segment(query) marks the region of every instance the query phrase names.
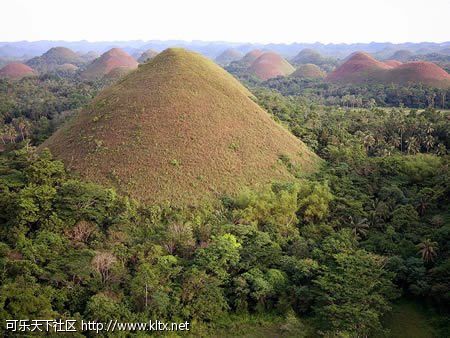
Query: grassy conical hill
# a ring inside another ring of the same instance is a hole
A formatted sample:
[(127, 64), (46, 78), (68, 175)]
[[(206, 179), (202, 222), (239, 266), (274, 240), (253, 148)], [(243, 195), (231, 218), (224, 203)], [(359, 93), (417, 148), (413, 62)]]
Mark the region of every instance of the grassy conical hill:
[(286, 165), (286, 157), (302, 171), (306, 173), (315, 169), (318, 159), (305, 145), (277, 123), (253, 101), (251, 93), (227, 72), (213, 62), (198, 54), (181, 49), (168, 49), (101, 93), (86, 110), (58, 131), (41, 146), (49, 148), (71, 168), (90, 180), (114, 187), (142, 201), (158, 203), (166, 201), (179, 205), (195, 204), (202, 200), (226, 193), (233, 194), (244, 186), (255, 186), (277, 180), (293, 179), (293, 175)]
[(86, 79), (97, 79), (102, 77), (106, 75), (114, 69), (121, 67), (126, 67), (131, 70), (138, 67), (138, 62), (131, 56), (123, 50), (119, 48), (112, 48), (93, 61), (81, 74), (82, 77)]
[(227, 65), (232, 62), (240, 60), (243, 56), (241, 52), (235, 49), (230, 48), (222, 52), (215, 60), (219, 65)]
[(80, 66), (85, 62), (82, 57), (77, 54), (69, 48), (61, 47), (55, 47), (50, 49), (45, 53), (41, 56), (33, 58), (26, 62), (27, 65), (36, 70), (40, 72), (45, 72), (54, 70), (60, 66), (64, 64), (72, 64), (76, 66)]
[(30, 76), (35, 75), (35, 73), (33, 69), (26, 65), (21, 63), (16, 62), (12, 62), (0, 69), (0, 78), (7, 78), (15, 80), (20, 79), (26, 76)]
[(362, 52), (355, 52), (344, 63), (332, 72), (327, 75), (327, 80), (331, 82), (352, 83), (359, 83), (373, 81), (379, 81), (379, 78), (383, 75), (385, 70), (392, 68), (391, 66), (375, 59), (369, 54)]
[(313, 64), (302, 64), (296, 69), (294, 73), (291, 74), (292, 77), (300, 78), (321, 79), (325, 77), (326, 73), (320, 69), (317, 65)]
[(399, 65), (386, 74), (384, 80), (387, 82), (399, 83), (404, 85), (410, 83), (420, 83), (435, 87), (450, 88), (450, 75), (443, 69), (434, 63), (422, 61), (415, 61), (413, 62), (409, 62)]
[(249, 72), (253, 74), (257, 77), (262, 80), (268, 80), (268, 79), (280, 76), (287, 76), (294, 72), (295, 68), (288, 62), (278, 54), (274, 52), (266, 52), (256, 59), (249, 68)]

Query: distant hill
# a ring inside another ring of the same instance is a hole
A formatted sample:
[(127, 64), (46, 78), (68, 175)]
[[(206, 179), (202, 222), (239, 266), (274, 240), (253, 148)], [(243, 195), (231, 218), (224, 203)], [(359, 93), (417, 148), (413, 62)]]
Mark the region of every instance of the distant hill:
[(388, 58), (390, 59), (399, 61), (404, 62), (408, 61), (412, 56), (413, 58), (414, 53), (409, 50), (399, 50), (395, 52)]
[(103, 54), (86, 67), (86, 68), (81, 74), (82, 77), (86, 79), (95, 79), (100, 78), (106, 75), (115, 68), (121, 67), (125, 67), (130, 69), (134, 69), (138, 67), (138, 62), (126, 52), (118, 48), (113, 48)]
[(76, 66), (80, 66), (85, 62), (80, 55), (69, 49), (64, 47), (54, 47), (49, 50), (41, 56), (37, 57), (31, 59), (26, 62), (27, 65), (41, 73), (54, 70), (59, 66), (66, 64), (72, 64)]
[(290, 165), (303, 173), (314, 171), (319, 160), (305, 145), (275, 121), (252, 100), (253, 95), (232, 76), (212, 61), (196, 53), (180, 49), (168, 49), (115, 84), (99, 94), (83, 112), (49, 138), (39, 149), (49, 147), (55, 156), (63, 160), (67, 166), (89, 180), (115, 187), (120, 191), (147, 203), (161, 203), (167, 201), (177, 205), (196, 204), (201, 201), (227, 194), (235, 194), (245, 186), (255, 187), (277, 180), (294, 180)]
[(58, 72), (74, 73), (77, 72), (78, 68), (78, 67), (72, 64), (67, 64), (69, 63), (58, 66), (54, 69)]
[(27, 76), (35, 75), (35, 71), (31, 68), (25, 64), (16, 62), (12, 62), (0, 69), (0, 78), (6, 78), (14, 80), (20, 79)]
[(320, 69), (321, 68), (314, 64), (303, 64), (299, 66), (298, 66), (296, 70), (291, 74), (292, 77), (301, 78), (320, 79), (325, 77), (326, 73)]
[(158, 52), (152, 49), (148, 49), (141, 54), (137, 60), (140, 63), (144, 63), (149, 61), (154, 58), (154, 57), (158, 55)]
[(288, 62), (278, 54), (273, 52), (266, 52), (257, 58), (251, 65), (248, 70), (252, 74), (253, 74), (260, 79), (265, 80), (279, 76), (285, 76), (289, 75), (295, 71), (295, 68)]
[(259, 43), (247, 43), (243, 44), (230, 42), (216, 41), (192, 41), (170, 40), (163, 41), (159, 40), (143, 41), (99, 41), (95, 42), (83, 41), (43, 41), (32, 41), (0, 42), (0, 57), (9, 58), (28, 58), (40, 55), (52, 47), (62, 46), (84, 53), (91, 51), (102, 53), (107, 50), (116, 47), (123, 49), (130, 53), (137, 50), (141, 51), (148, 49), (163, 50), (170, 47), (181, 47), (196, 51), (210, 58), (215, 58), (226, 49), (233, 48), (243, 52), (255, 49), (266, 50), (270, 50), (291, 58), (295, 56), (298, 52), (304, 49), (313, 49), (325, 57), (337, 58), (341, 59), (350, 54), (356, 51), (364, 51), (373, 54), (385, 51), (382, 55), (378, 55), (383, 59), (389, 59), (393, 51), (402, 49), (411, 51), (415, 54), (419, 51), (438, 52), (443, 49), (450, 47), (450, 42), (432, 43), (434, 42), (407, 43), (395, 44), (387, 42), (380, 43), (376, 42), (366, 43), (341, 43), (337, 44), (329, 43), (325, 44), (321, 43), (292, 43), (288, 44), (278, 43), (261, 44)]
[(381, 62), (366, 53), (357, 52), (353, 54), (347, 61), (327, 76), (327, 80), (331, 82), (356, 84), (365, 82), (384, 83), (396, 83), (400, 84), (419, 83), (437, 87), (450, 87), (450, 75), (444, 70), (434, 63), (421, 61), (401, 63), (393, 61)]
[(294, 63), (299, 64), (312, 64), (319, 65), (324, 64), (326, 60), (321, 54), (316, 51), (312, 49), (307, 48), (302, 50), (292, 59), (293, 64)]
[(222, 52), (215, 60), (219, 65), (227, 65), (232, 62), (235, 61), (242, 59), (243, 55), (241, 52), (235, 49), (229, 48)]
[(100, 56), (101, 55), (97, 52), (93, 51), (89, 51), (89, 52), (83, 54), (79, 54), (82, 59), (85, 63), (90, 63)]

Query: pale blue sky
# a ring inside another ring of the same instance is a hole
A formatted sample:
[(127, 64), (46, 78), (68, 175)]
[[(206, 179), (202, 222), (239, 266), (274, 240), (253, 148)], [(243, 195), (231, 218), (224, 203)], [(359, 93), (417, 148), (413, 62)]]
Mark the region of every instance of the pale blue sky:
[(225, 1), (201, 0), (160, 0), (156, 1), (134, 0), (79, 0), (75, 1), (63, 0), (3, 0), (0, 5), (1, 16), (0, 25), (0, 41), (33, 40), (49, 39), (54, 40), (134, 40), (169, 39), (247, 42), (322, 42), (326, 43), (386, 41), (395, 42), (415, 42), (426, 41), (441, 42), (450, 40), (450, 0), (379, 0), (375, 1), (353, 0), (315, 0), (309, 1), (289, 0), (229, 0)]

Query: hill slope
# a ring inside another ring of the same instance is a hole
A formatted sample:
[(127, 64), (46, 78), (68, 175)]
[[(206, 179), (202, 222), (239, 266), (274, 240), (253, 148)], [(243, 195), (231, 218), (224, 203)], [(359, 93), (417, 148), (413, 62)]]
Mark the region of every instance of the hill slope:
[(130, 69), (134, 69), (138, 67), (138, 62), (131, 56), (127, 53), (121, 49), (117, 48), (112, 48), (93, 61), (90, 65), (87, 66), (86, 70), (81, 73), (81, 77), (88, 79), (94, 79), (102, 77), (106, 75), (115, 68), (122, 67), (126, 67)]
[(273, 52), (265, 52), (253, 62), (249, 69), (249, 72), (257, 76), (260, 80), (265, 80), (279, 76), (285, 76), (289, 75), (295, 71), (295, 68), (288, 62), (278, 54)]
[(387, 60), (383, 62), (385, 63), (385, 64), (393, 68), (394, 68), (402, 64), (403, 63), (397, 60)]
[(0, 70), (0, 78), (6, 78), (10, 79), (15, 80), (22, 78), (26, 76), (34, 75), (35, 73), (33, 69), (26, 65), (21, 63), (15, 62), (8, 64), (2, 68)]
[(167, 200), (174, 204), (196, 204), (201, 200), (225, 193), (233, 194), (244, 186), (255, 186), (276, 180), (293, 179), (292, 175), (279, 156), (286, 156), (305, 173), (314, 170), (318, 159), (305, 145), (277, 123), (251, 99), (252, 94), (227, 72), (213, 62), (198, 54), (181, 49), (168, 49), (98, 95), (81, 114), (50, 137), (41, 147), (49, 147), (54, 154), (87, 179), (117, 188), (141, 201), (159, 203)]

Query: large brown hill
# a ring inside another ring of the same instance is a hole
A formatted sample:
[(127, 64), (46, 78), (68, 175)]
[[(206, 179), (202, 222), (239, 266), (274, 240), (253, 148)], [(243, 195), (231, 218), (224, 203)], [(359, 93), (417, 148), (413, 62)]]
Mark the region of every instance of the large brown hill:
[(40, 148), (49, 147), (55, 155), (88, 180), (115, 187), (120, 191), (145, 202), (159, 203), (167, 201), (177, 205), (195, 204), (202, 200), (223, 194), (233, 194), (245, 186), (257, 186), (276, 180), (293, 180), (292, 168), (285, 163), (289, 162), (301, 172), (306, 173), (314, 171), (319, 159), (300, 141), (280, 125), (252, 100), (252, 94), (232, 76), (212, 61), (198, 54), (181, 49), (168, 49), (121, 80), (99, 94), (83, 112), (49, 138)]
[(119, 48), (112, 48), (93, 61), (81, 74), (82, 77), (88, 79), (97, 79), (102, 77), (106, 75), (111, 71), (116, 68), (121, 67), (125, 67), (131, 70), (138, 67), (138, 62), (130, 55), (121, 49)]
[(295, 68), (288, 62), (278, 54), (274, 52), (265, 52), (255, 60), (249, 68), (249, 72), (257, 77), (262, 80), (265, 80), (279, 76), (285, 76), (289, 75), (295, 71)]
[(385, 82), (391, 82), (400, 84), (415, 83), (420, 83), (436, 87), (450, 87), (450, 75), (443, 69), (431, 62), (419, 61), (412, 62), (408, 62), (397, 66), (385, 74)]
[(0, 78), (6, 78), (14, 80), (20, 79), (26, 76), (34, 75), (35, 73), (33, 69), (26, 65), (21, 63), (15, 62), (8, 64), (2, 68), (0, 70)]
[(392, 67), (375, 59), (367, 53), (361, 52), (355, 52), (344, 63), (332, 72), (327, 75), (327, 80), (332, 82), (357, 83), (365, 82), (374, 80), (374, 78), (378, 76), (380, 70), (384, 70), (392, 68)]

